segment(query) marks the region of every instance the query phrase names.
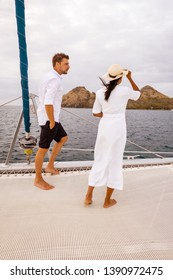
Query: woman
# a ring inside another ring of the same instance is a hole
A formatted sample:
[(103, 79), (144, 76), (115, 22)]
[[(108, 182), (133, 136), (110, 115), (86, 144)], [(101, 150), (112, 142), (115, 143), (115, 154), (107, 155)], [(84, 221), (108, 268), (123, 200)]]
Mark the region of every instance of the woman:
[[(94, 187), (107, 186), (107, 191), (103, 207), (106, 208), (110, 207), (116, 204), (116, 200), (111, 198), (114, 189), (122, 190), (123, 186), (123, 172), (122, 168), (123, 164), (123, 155), (126, 142), (126, 127), (125, 112), (128, 100), (130, 99), (137, 100), (140, 96), (140, 90), (131, 77), (131, 71), (124, 70), (117, 63), (109, 67), (108, 71), (101, 79), (104, 87), (97, 91), (95, 102), (93, 108), (93, 115), (101, 118), (98, 129), (98, 132), (95, 146), (94, 161), (89, 177), (89, 184), (87, 193), (85, 199), (85, 205), (90, 205), (92, 202), (92, 198)], [(125, 74), (132, 87), (132, 89), (121, 85), (122, 79)], [(108, 81), (108, 84), (104, 81)]]

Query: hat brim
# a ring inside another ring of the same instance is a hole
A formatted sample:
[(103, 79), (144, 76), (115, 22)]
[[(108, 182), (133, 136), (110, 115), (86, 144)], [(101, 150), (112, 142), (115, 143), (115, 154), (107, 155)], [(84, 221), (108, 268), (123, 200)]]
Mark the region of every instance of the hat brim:
[(122, 77), (127, 75), (128, 74), (128, 70), (123, 70), (123, 72), (119, 75), (115, 76), (117, 77), (112, 78), (110, 77), (108, 72), (107, 72), (101, 77), (105, 80), (111, 81), (116, 80)]

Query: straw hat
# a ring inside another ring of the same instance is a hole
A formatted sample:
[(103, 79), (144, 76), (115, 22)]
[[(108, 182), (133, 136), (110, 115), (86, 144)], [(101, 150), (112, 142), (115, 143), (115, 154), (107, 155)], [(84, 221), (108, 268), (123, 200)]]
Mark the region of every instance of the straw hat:
[(122, 68), (121, 67), (119, 64), (115, 64), (111, 65), (108, 69), (108, 70), (102, 77), (102, 78), (110, 81), (118, 79), (123, 76), (127, 75), (128, 74), (128, 70), (126, 70)]

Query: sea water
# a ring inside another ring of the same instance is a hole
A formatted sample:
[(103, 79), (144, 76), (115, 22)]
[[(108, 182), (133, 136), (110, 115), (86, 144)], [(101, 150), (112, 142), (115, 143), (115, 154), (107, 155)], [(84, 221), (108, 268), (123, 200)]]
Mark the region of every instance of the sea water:
[[(159, 110), (126, 110), (127, 130), (127, 139), (151, 151), (171, 152), (172, 154), (168, 155), (168, 154), (162, 155), (165, 157), (173, 156), (173, 111)], [(97, 132), (97, 128), (99, 120), (100, 119), (92, 116), (92, 109), (65, 108), (65, 110), (62, 109), (60, 118), (63, 126), (68, 134), (69, 139), (63, 148), (69, 148), (61, 151), (57, 158), (58, 161), (64, 161), (93, 160), (94, 155), (93, 151), (75, 151), (75, 149), (89, 149), (93, 150), (94, 148)], [(6, 162), (5, 161), (18, 121), (21, 111), (21, 106), (5, 106), (0, 108), (0, 163)], [(21, 137), (25, 136), (23, 121), (18, 136), (12, 155), (11, 162), (25, 162), (26, 160), (23, 150), (19, 147), (18, 140)], [(31, 113), (31, 134), (39, 140), (40, 128), (37, 122), (36, 115)], [(127, 142), (125, 150), (128, 151), (141, 151), (143, 150)], [(153, 155), (135, 153), (133, 155), (139, 155), (139, 157), (153, 157)], [(34, 161), (34, 156), (38, 148), (34, 148), (33, 153), (31, 157), (31, 161)], [(85, 118), (83, 120), (79, 117)], [(128, 153), (124, 154), (128, 156)]]

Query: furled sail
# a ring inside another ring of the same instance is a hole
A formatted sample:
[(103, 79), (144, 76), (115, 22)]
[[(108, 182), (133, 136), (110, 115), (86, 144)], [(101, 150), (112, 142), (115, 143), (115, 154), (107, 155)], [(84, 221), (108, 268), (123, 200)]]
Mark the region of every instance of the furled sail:
[(28, 79), (28, 66), (27, 49), (25, 31), (25, 9), (24, 0), (15, 0), (16, 13), (17, 29), (19, 46), (20, 64), (21, 85), (22, 90), (23, 108), (24, 123), (25, 127), (25, 132), (28, 133), (30, 132), (30, 121), (29, 102), (29, 98)]
[(29, 98), (28, 77), (28, 67), (27, 48), (25, 30), (25, 5), (24, 0), (15, 0), (16, 13), (17, 29), (19, 46), (20, 64), (21, 85), (22, 91), (23, 108), (23, 112), (25, 131), (25, 136), (19, 139), (19, 143), (21, 148), (23, 149), (27, 160), (29, 164), (30, 162), (30, 157), (33, 151), (32, 149), (36, 146), (37, 139), (35, 138), (36, 137), (30, 136), (30, 109)]

